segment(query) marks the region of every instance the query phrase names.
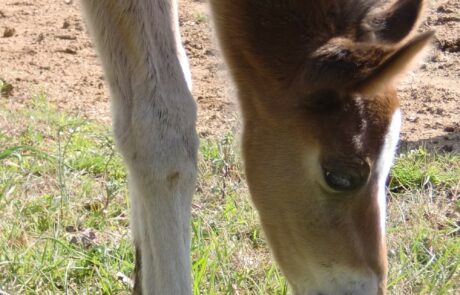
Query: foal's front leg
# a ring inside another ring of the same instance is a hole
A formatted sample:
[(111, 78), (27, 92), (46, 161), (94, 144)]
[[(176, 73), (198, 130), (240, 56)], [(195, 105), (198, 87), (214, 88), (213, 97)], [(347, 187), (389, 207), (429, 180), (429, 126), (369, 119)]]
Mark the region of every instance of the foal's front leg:
[(136, 284), (134, 292), (138, 294), (173, 295), (191, 294), (190, 255), (190, 220), (191, 202), (196, 176), (196, 155), (198, 143), (195, 129), (196, 107), (188, 87), (181, 65), (185, 64), (182, 51), (178, 49), (179, 40), (176, 2), (169, 0), (83, 0), (82, 5), (103, 64), (106, 77), (111, 93), (115, 139), (128, 167), (131, 202), (132, 229), (136, 251)]

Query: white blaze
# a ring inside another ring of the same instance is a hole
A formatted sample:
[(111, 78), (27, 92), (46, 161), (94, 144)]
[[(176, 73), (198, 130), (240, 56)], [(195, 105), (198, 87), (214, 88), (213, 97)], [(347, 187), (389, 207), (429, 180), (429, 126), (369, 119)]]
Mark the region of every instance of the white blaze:
[(379, 157), (376, 166), (376, 170), (378, 177), (378, 203), (380, 211), (380, 225), (383, 235), (385, 232), (386, 208), (386, 197), (385, 186), (386, 180), (390, 170), (394, 157), (395, 152), (399, 137), (401, 124), (401, 112), (398, 108), (394, 113), (388, 129), (384, 139), (384, 143)]

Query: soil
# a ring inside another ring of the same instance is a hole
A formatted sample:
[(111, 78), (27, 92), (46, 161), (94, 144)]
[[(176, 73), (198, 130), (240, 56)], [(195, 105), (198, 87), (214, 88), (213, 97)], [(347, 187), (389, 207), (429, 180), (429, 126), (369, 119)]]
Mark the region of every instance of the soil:
[[(38, 93), (45, 92), (50, 101), (61, 109), (104, 122), (111, 122), (108, 95), (100, 65), (79, 12), (78, 1), (64, 0), (0, 0), (0, 79), (12, 86), (2, 93), (1, 99), (12, 109), (27, 107)], [(435, 0), (431, 2), (421, 31), (436, 30), (436, 39), (433, 47), (421, 68), (411, 73), (401, 84), (399, 91), (404, 115), (401, 146), (406, 149), (422, 145), (439, 151), (460, 152), (460, 0)], [(208, 9), (204, 0), (182, 0), (180, 18), (183, 40), (191, 64), (193, 79), (193, 93), (199, 107), (199, 132), (202, 137), (222, 135), (237, 129), (239, 121), (235, 96), (213, 38)]]

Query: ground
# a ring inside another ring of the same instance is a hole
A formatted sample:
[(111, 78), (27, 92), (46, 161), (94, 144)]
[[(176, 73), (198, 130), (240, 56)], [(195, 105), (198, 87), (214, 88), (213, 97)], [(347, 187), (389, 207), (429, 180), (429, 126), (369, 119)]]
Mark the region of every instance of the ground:
[[(98, 59), (87, 33), (78, 8), (78, 1), (60, 0), (2, 0), (0, 7), (0, 80), (13, 86), (2, 94), (2, 99), (7, 100), (11, 108), (21, 108), (29, 104), (34, 93), (45, 92), (50, 101), (61, 109), (68, 110), (105, 122), (110, 122), (109, 96)], [(460, 0), (437, 0), (430, 2), (426, 20), (422, 25), (422, 31), (437, 30), (434, 46), (420, 69), (408, 75), (400, 87), (400, 93), (404, 115), (401, 146), (410, 148), (423, 145), (445, 151), (460, 151)], [(193, 74), (193, 93), (199, 105), (199, 132), (202, 137), (225, 134), (238, 127), (238, 109), (234, 93), (212, 35), (208, 10), (204, 0), (182, 0), (180, 18), (182, 28), (183, 42), (187, 50)], [(3, 122), (0, 127), (5, 128), (11, 125)]]

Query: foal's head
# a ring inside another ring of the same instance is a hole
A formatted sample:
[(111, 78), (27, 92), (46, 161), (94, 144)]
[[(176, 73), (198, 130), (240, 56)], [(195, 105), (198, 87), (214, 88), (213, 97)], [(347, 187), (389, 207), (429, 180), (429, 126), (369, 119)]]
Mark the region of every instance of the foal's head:
[(275, 258), (297, 294), (383, 294), (385, 290), (387, 266), (385, 242), (385, 181), (389, 171), (398, 139), (401, 118), (394, 82), (431, 39), (431, 32), (412, 37), (423, 5), (423, 0), (400, 0), (390, 6), (377, 6), (376, 1), (353, 0), (343, 1), (275, 1), (239, 0), (229, 1), (211, 0), (223, 51), (237, 85), (244, 118), (243, 151), (251, 195)]

